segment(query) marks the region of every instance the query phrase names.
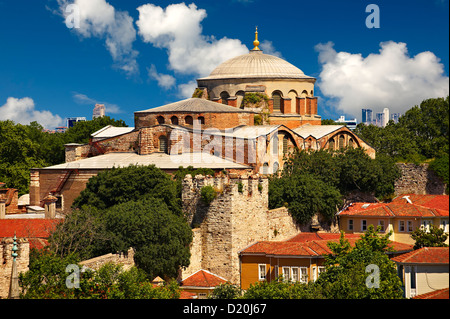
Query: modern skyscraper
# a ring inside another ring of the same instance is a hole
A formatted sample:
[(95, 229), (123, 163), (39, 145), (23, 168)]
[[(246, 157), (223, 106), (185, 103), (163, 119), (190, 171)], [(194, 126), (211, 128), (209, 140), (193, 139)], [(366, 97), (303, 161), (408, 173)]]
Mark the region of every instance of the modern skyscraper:
[(383, 111), (384, 116), (383, 117), (382, 127), (385, 127), (388, 123), (390, 118), (389, 114), (389, 110), (388, 108), (384, 108)]
[(93, 114), (92, 118), (94, 119), (98, 117), (102, 117), (105, 116), (105, 108), (104, 104), (95, 104), (95, 106), (93, 110)]
[(368, 125), (373, 123), (372, 113), (373, 113), (371, 109), (362, 109), (362, 123)]

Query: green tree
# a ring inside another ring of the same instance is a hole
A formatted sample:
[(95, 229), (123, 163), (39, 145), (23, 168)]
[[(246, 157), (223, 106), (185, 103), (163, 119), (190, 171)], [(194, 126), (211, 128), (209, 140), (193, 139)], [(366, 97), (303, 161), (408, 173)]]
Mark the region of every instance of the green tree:
[(440, 157), (436, 158), (429, 164), (429, 168), (433, 171), (442, 179), (445, 184), (447, 184), (446, 191), (447, 195), (449, 192), (449, 156), (448, 154), (444, 154)]
[(127, 251), (129, 247), (133, 247), (135, 251), (134, 259), (138, 267), (146, 271), (152, 278), (156, 276), (176, 278), (179, 267), (188, 267), (190, 259), (189, 245), (192, 240), (192, 232), (184, 217), (174, 214), (162, 199), (151, 198), (145, 200), (131, 201), (113, 206), (105, 212), (103, 218), (108, 236), (110, 238), (108, 252)]
[[(319, 278), (316, 282), (325, 298), (338, 299), (393, 299), (402, 298), (401, 282), (397, 274), (395, 263), (390, 260), (386, 254), (389, 249), (388, 245), (390, 233), (382, 235), (371, 225), (360, 240), (356, 241), (355, 246), (351, 247), (348, 241), (342, 233), (339, 243), (329, 242), (328, 245), (332, 252), (330, 255), (326, 256), (325, 266), (326, 266), (325, 272), (321, 274)], [(371, 273), (367, 272), (368, 266), (370, 270), (375, 268), (379, 276), (379, 281), (371, 280)]]
[(449, 235), (444, 232), (444, 229), (437, 227), (431, 224), (428, 231), (422, 227), (417, 228), (416, 230), (411, 233), (411, 239), (415, 240), (414, 249), (418, 249), (424, 247), (446, 247), (448, 246), (445, 242)]
[(72, 127), (67, 129), (64, 136), (65, 143), (79, 143), (84, 144), (88, 143), (91, 137), (91, 134), (97, 131), (106, 126), (110, 125), (118, 127), (125, 127), (127, 126), (123, 120), (116, 120), (107, 116), (99, 117), (92, 120), (86, 121), (82, 121), (78, 122)]
[(215, 287), (213, 292), (210, 296), (209, 294), (209, 299), (236, 299), (242, 296), (243, 292), (241, 288), (235, 285), (228, 282), (226, 282)]
[(85, 189), (80, 193), (79, 197), (74, 200), (73, 207), (80, 208), (86, 205), (102, 210), (113, 206), (117, 204), (149, 198), (158, 199), (162, 199), (173, 213), (177, 215), (181, 215), (181, 200), (178, 196), (176, 182), (172, 180), (170, 176), (154, 165), (146, 166), (141, 166), (132, 165), (122, 168), (114, 168), (101, 172), (96, 176), (92, 177), (87, 184)]

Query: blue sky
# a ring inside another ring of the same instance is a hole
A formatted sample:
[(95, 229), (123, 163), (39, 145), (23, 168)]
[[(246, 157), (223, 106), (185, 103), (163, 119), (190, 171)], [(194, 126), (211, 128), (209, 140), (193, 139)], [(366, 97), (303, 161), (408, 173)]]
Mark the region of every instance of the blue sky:
[[(338, 1), (325, 0), (311, 1), (260, 0), (202, 1), (183, 2), (123, 0), (76, 0), (0, 0), (0, 120), (9, 118), (19, 122), (37, 120), (48, 128), (60, 125), (65, 118), (71, 116), (84, 116), (90, 119), (95, 102), (106, 104), (108, 114), (133, 126), (133, 112), (158, 106), (182, 99), (190, 93), (195, 79), (210, 72), (219, 62), (252, 48), (255, 26), (258, 26), (260, 41), (264, 43), (264, 52), (278, 55), (299, 68), (306, 74), (317, 78), (316, 94), (319, 98), (319, 113), (324, 118), (338, 118), (340, 114), (360, 119), (363, 106), (373, 108), (375, 112), (387, 107), (396, 112), (403, 112), (424, 99), (448, 94), (449, 54), (449, 15), (448, 0), (428, 0), (406, 1), (402, 0)], [(73, 11), (65, 13), (64, 8), (75, 1), (81, 13), (81, 28), (67, 28), (66, 19)], [(378, 5), (380, 13), (380, 28), (366, 28), (366, 7), (370, 4)]]

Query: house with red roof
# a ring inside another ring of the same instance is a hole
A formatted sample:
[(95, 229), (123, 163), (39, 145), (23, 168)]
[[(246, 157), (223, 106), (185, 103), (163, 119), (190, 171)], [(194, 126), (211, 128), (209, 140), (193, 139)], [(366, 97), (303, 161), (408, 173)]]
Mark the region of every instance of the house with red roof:
[[(242, 290), (248, 289), (250, 285), (262, 281), (270, 281), (275, 280), (280, 276), (291, 281), (307, 283), (309, 281), (315, 281), (324, 269), (325, 256), (332, 253), (327, 244), (329, 242), (339, 242), (340, 237), (340, 233), (318, 233), (301, 233), (285, 241), (263, 241), (257, 242), (247, 247), (239, 252), (241, 273), (240, 281)], [(408, 244), (393, 242), (389, 245), (396, 251), (389, 256), (392, 257), (402, 253), (411, 251), (414, 247)], [(354, 246), (356, 241), (360, 239), (360, 234), (348, 234), (344, 237), (349, 241), (350, 245)]]
[(397, 265), (398, 273), (403, 282), (405, 297), (410, 298), (418, 297), (421, 298), (439, 298), (446, 295), (448, 299), (449, 277), (449, 247), (424, 247), (419, 249), (397, 256), (392, 259)]
[[(339, 221), (339, 228), (347, 234), (358, 233), (362, 233), (366, 231), (369, 225), (373, 225), (376, 229), (379, 225), (384, 232), (392, 231), (391, 240), (408, 244), (414, 244), (414, 240), (410, 236), (413, 231), (420, 227), (429, 230), (430, 225), (441, 228), (447, 233), (449, 233), (449, 195), (428, 195), (408, 194), (399, 196), (389, 203), (353, 203), (346, 207), (337, 214)], [(447, 245), (449, 240), (447, 237)]]
[(222, 277), (203, 269), (201, 269), (189, 276), (184, 279), (180, 284), (180, 288), (184, 296), (189, 292), (189, 299), (203, 299), (208, 297), (212, 293), (216, 286), (227, 282), (229, 281)]

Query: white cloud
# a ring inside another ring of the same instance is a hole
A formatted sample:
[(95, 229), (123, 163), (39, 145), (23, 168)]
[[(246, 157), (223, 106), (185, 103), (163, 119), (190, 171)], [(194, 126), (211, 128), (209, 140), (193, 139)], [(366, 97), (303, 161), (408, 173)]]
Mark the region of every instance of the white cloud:
[(273, 45), (272, 41), (266, 40), (264, 40), (260, 43), (259, 48), (266, 54), (273, 55), (279, 57), (279, 58), (283, 58), (281, 52), (277, 51)]
[(215, 67), (226, 60), (238, 55), (248, 53), (248, 48), (236, 39), (230, 39), (225, 37), (221, 39), (217, 39), (213, 36), (206, 36), (202, 34), (202, 29), (201, 22), (207, 15), (205, 9), (198, 9), (195, 4), (186, 5), (183, 3), (178, 4), (171, 4), (164, 9), (158, 6), (151, 4), (146, 4), (136, 8), (139, 12), (139, 18), (136, 22), (139, 34), (142, 38), (144, 42), (150, 43), (156, 47), (167, 49), (169, 58), (169, 67), (175, 71), (184, 74), (194, 74), (200, 76), (208, 75)]
[(197, 87), (197, 84), (195, 80), (191, 81), (188, 81), (190, 82), (184, 84), (180, 84), (178, 87), (178, 95), (183, 98), (191, 98), (194, 92)]
[(120, 107), (116, 104), (111, 103), (103, 101), (101, 101), (91, 98), (84, 94), (83, 94), (75, 92), (73, 94), (73, 98), (77, 104), (83, 104), (92, 105), (92, 108), (94, 108), (95, 104), (104, 104), (105, 106), (105, 113), (106, 115), (111, 114), (118, 114), (123, 113), (123, 112)]
[(166, 74), (158, 73), (154, 64), (150, 66), (152, 67), (148, 68), (148, 72), (149, 78), (157, 81), (159, 86), (166, 89), (169, 89), (175, 85), (176, 81), (176, 79), (172, 76), (168, 74)]
[(21, 98), (9, 97), (4, 105), (0, 106), (0, 119), (5, 120), (11, 120), (17, 123), (26, 125), (31, 122), (35, 121), (42, 125), (44, 128), (51, 129), (63, 125), (64, 123), (63, 119), (59, 115), (55, 115), (50, 112), (46, 110), (42, 111), (35, 110), (35, 105), (33, 99), (27, 97)]
[(449, 77), (444, 75), (444, 67), (433, 53), (428, 51), (420, 53), (413, 57), (409, 57), (406, 44), (389, 41), (380, 44), (381, 48), (379, 53), (371, 54), (364, 58), (361, 54), (354, 54), (346, 52), (336, 52), (333, 47), (333, 43), (320, 44), (316, 45), (316, 49), (319, 53), (319, 61), (322, 65), (322, 70), (319, 77), (318, 85), (321, 91), (325, 96), (337, 102), (336, 109), (347, 114), (361, 118), (361, 108), (371, 108), (376, 112), (380, 112), (384, 107), (388, 107), (390, 111), (403, 113), (414, 105), (418, 105), (423, 100), (428, 98), (448, 96), (449, 92)]
[[(129, 76), (138, 73), (138, 67), (136, 59), (138, 52), (133, 49), (133, 43), (136, 38), (136, 31), (133, 24), (133, 18), (126, 12), (118, 11), (111, 5), (104, 0), (74, 0), (69, 2), (69, 0), (57, 0), (59, 5), (60, 13), (67, 21), (74, 22), (73, 15), (79, 13), (79, 25), (72, 29), (81, 36), (86, 38), (91, 37), (96, 37), (105, 40), (105, 45), (110, 53), (117, 67), (125, 71)], [(76, 12), (70, 10), (66, 13), (66, 7), (70, 4), (74, 4), (78, 10)]]

